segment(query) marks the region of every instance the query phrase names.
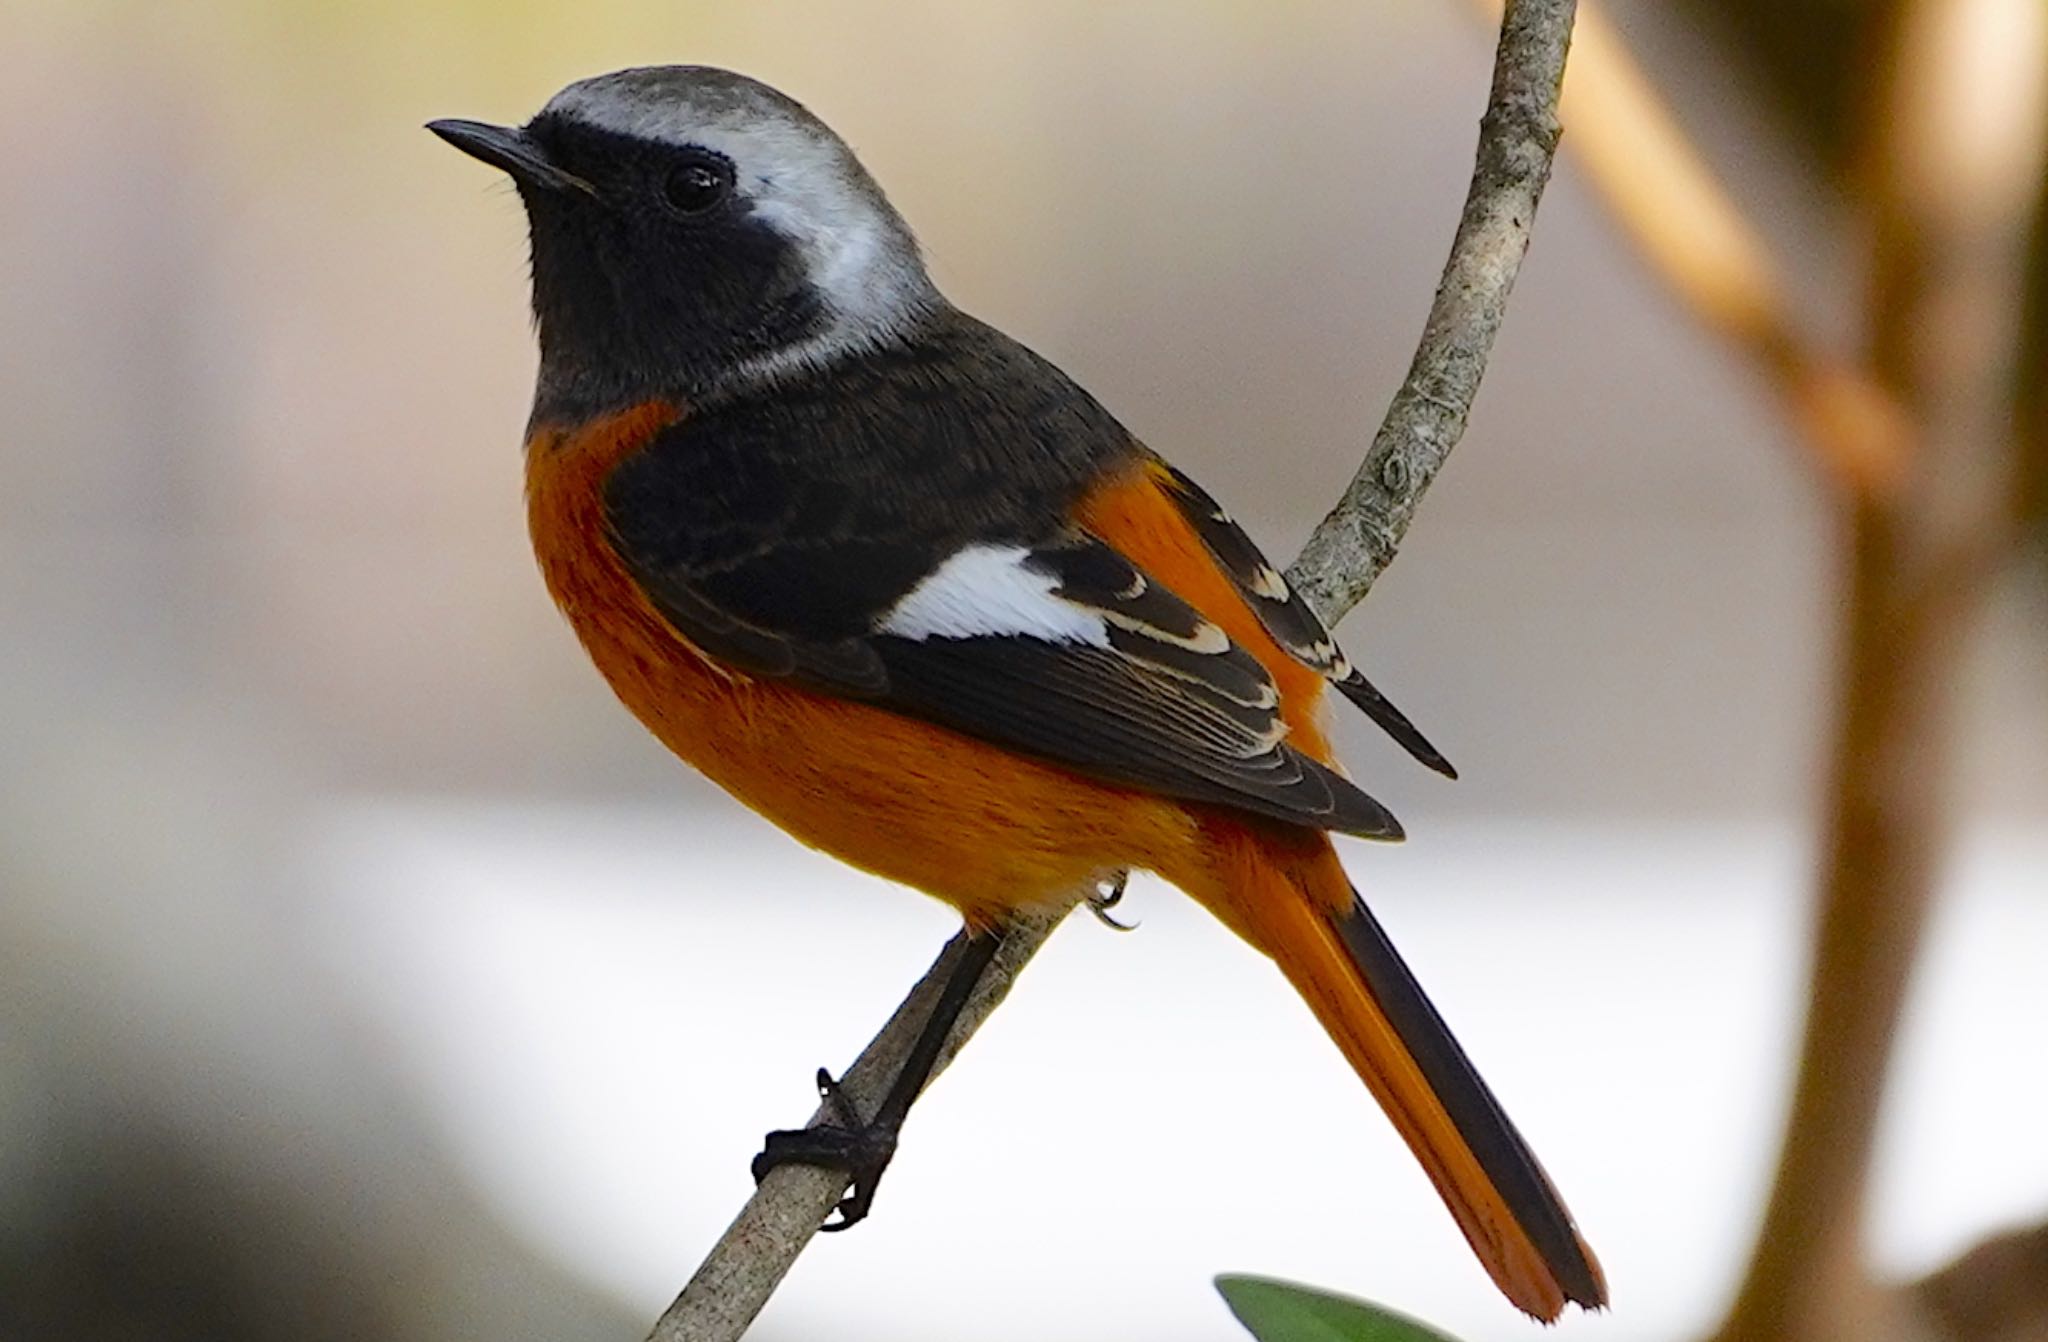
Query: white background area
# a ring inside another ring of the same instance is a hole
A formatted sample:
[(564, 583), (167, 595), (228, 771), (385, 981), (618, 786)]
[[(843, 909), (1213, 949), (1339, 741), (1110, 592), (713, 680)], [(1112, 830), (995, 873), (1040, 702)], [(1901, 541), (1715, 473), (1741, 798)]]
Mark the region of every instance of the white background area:
[[(333, 808), (311, 845), (322, 894), (309, 930), (369, 1009), (477, 1183), (522, 1231), (652, 1319), (750, 1192), (747, 1165), (764, 1131), (808, 1116), (813, 1068), (849, 1063), (953, 929), (943, 907), (850, 871), (728, 811), (378, 803)], [(1074, 918), (1029, 969), (1009, 1002), (915, 1111), (870, 1223), (813, 1245), (762, 1319), (761, 1336), (895, 1342), (1066, 1338), (1214, 1342), (1241, 1336), (1207, 1282), (1221, 1270), (1278, 1274), (1377, 1299), (1479, 1341), (1537, 1336), (1495, 1293), (1391, 1128), (1272, 968), (1170, 887), (1138, 881), (1122, 911), (1143, 924), (1129, 936)], [(1462, 822), (1421, 826), (1402, 847), (1346, 846), (1347, 865), (1570, 1202), (1612, 1282), (1612, 1313), (1566, 1320), (1558, 1339), (1677, 1339), (1707, 1326), (1738, 1274), (1774, 1152), (1796, 1024), (1812, 855), (1790, 828)], [(1964, 835), (1913, 1002), (1881, 1137), (1873, 1233), (1885, 1267), (1915, 1273), (2048, 1202), (2048, 1070), (2038, 1064), (2048, 1005), (2048, 835), (2010, 825)]]

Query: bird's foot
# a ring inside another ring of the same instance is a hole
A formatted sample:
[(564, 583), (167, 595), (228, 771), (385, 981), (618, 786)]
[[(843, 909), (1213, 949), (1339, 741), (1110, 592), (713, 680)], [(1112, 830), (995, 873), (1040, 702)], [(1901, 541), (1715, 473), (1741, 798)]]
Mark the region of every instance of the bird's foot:
[(847, 1195), (835, 1207), (839, 1220), (826, 1222), (819, 1228), (826, 1232), (843, 1231), (869, 1215), (877, 1183), (895, 1154), (899, 1135), (894, 1127), (863, 1122), (843, 1089), (825, 1068), (817, 1072), (818, 1089), (833, 1117), (829, 1121), (801, 1129), (773, 1131), (767, 1134), (763, 1151), (754, 1158), (751, 1169), (757, 1184), (772, 1170), (786, 1164), (808, 1165), (846, 1173), (852, 1181)]
[(1135, 930), (1136, 923), (1126, 923), (1112, 916), (1108, 911), (1120, 904), (1125, 895), (1130, 872), (1123, 870), (1106, 880), (1085, 900), (1091, 913), (1102, 924), (1116, 931), (1127, 932)]

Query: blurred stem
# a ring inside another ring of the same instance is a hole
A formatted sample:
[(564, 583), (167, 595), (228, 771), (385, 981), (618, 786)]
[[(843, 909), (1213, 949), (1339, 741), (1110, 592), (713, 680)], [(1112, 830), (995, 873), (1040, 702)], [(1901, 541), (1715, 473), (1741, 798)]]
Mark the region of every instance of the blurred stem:
[(1875, 221), (1868, 360), (1874, 376), (1911, 413), (1915, 441), (1901, 489), (1850, 491), (1841, 502), (1846, 554), (1846, 608), (1810, 1004), (1785, 1144), (1751, 1268), (1719, 1337), (1724, 1342), (1803, 1342), (1902, 1335), (1902, 1299), (1878, 1287), (1862, 1253), (1868, 1168), (1892, 1045), (1946, 844), (1954, 700), (1983, 601), (2010, 551), (2017, 516), (2015, 423), (2011, 411), (2026, 241), (2044, 158), (2041, 122), (2048, 93), (2048, 32), (2038, 0), (1907, 0), (1891, 23), (1884, 97), (1873, 101), (1869, 186)]
[[(1556, 144), (1556, 110), (1576, 0), (1512, 0), (1507, 6), (1471, 184), (1445, 270), (1410, 372), (1354, 484), (1314, 536), (1288, 575), (1332, 625), (1364, 596), (1396, 550), (1417, 504), (1462, 433), (1529, 237)], [(649, 1342), (736, 1342), (756, 1317), (848, 1186), (844, 1175), (820, 1169), (786, 1165), (771, 1172), (649, 1335)], [(894, 1077), (962, 947), (957, 936), (842, 1079), (844, 1090), (860, 1111), (871, 1113)], [(948, 1040), (940, 1070), (991, 1014), (1029, 960), (1072, 904), (1013, 922), (1000, 951)], [(1385, 467), (1390, 454), (1404, 461), (1400, 471)]]
[(1867, 1169), (1895, 1030), (1930, 900), (1941, 833), (1941, 800), (1945, 790), (1953, 646), (1976, 602), (1962, 592), (1915, 613), (1900, 560), (1906, 526), (1892, 506), (1856, 500), (1847, 506), (1847, 601), (1816, 935), (1803, 1049), (1779, 1168), (1747, 1277), (1719, 1337), (1725, 1342), (1885, 1337), (1881, 1298), (1864, 1264), (1862, 1240)]
[(2036, 206), (2026, 291), (2026, 308), (2022, 320), (2024, 335), (2016, 367), (2020, 375), (2015, 397), (2022, 447), (2021, 509), (2033, 528), (2038, 558), (2048, 563), (2048, 173), (2044, 173)]
[(2040, 1225), (1989, 1238), (1914, 1285), (1914, 1294), (1921, 1316), (1946, 1337), (1977, 1342), (2037, 1342), (2048, 1335), (2048, 1225)]
[[(1892, 490), (1902, 479), (1908, 447), (1907, 421), (1889, 392), (1849, 361), (1821, 347), (1794, 317), (1771, 250), (1690, 141), (1604, 12), (1585, 0), (1561, 108), (1571, 154), (1645, 260), (1693, 316), (1750, 362), (1774, 390), (1824, 481), (1840, 489), (1867, 495)], [(1500, 0), (1477, 0), (1482, 9), (1497, 13)]]

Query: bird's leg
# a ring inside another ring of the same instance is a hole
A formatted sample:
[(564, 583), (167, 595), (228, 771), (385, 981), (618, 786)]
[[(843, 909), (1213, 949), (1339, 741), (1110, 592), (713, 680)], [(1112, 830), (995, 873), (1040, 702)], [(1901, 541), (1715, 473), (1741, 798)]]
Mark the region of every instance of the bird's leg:
[(841, 1231), (867, 1217), (878, 1181), (894, 1155), (901, 1127), (914, 1100), (929, 1080), (946, 1039), (1001, 944), (1000, 932), (969, 932), (960, 955), (898, 1073), (872, 1118), (864, 1122), (841, 1086), (825, 1069), (818, 1070), (818, 1085), (831, 1117), (804, 1129), (771, 1131), (751, 1167), (757, 1183), (781, 1164), (802, 1164), (838, 1170), (851, 1176), (850, 1192), (836, 1207), (840, 1219), (824, 1223), (822, 1231)]
[(1111, 915), (1108, 911), (1120, 904), (1125, 895), (1129, 877), (1129, 870), (1118, 870), (1113, 876), (1102, 882), (1101, 887), (1085, 899), (1091, 914), (1105, 926), (1120, 932), (1135, 931), (1136, 923), (1124, 923)]

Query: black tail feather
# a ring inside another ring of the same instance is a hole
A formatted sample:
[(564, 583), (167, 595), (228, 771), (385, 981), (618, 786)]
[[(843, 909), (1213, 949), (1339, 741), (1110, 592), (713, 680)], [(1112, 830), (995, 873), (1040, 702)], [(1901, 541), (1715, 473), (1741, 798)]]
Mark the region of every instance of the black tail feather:
[(1569, 1299), (1587, 1308), (1599, 1308), (1607, 1302), (1603, 1276), (1578, 1236), (1571, 1217), (1542, 1168), (1411, 973), (1373, 914), (1355, 895), (1352, 910), (1335, 924), (1367, 987), (1417, 1063), (1448, 1115)]

